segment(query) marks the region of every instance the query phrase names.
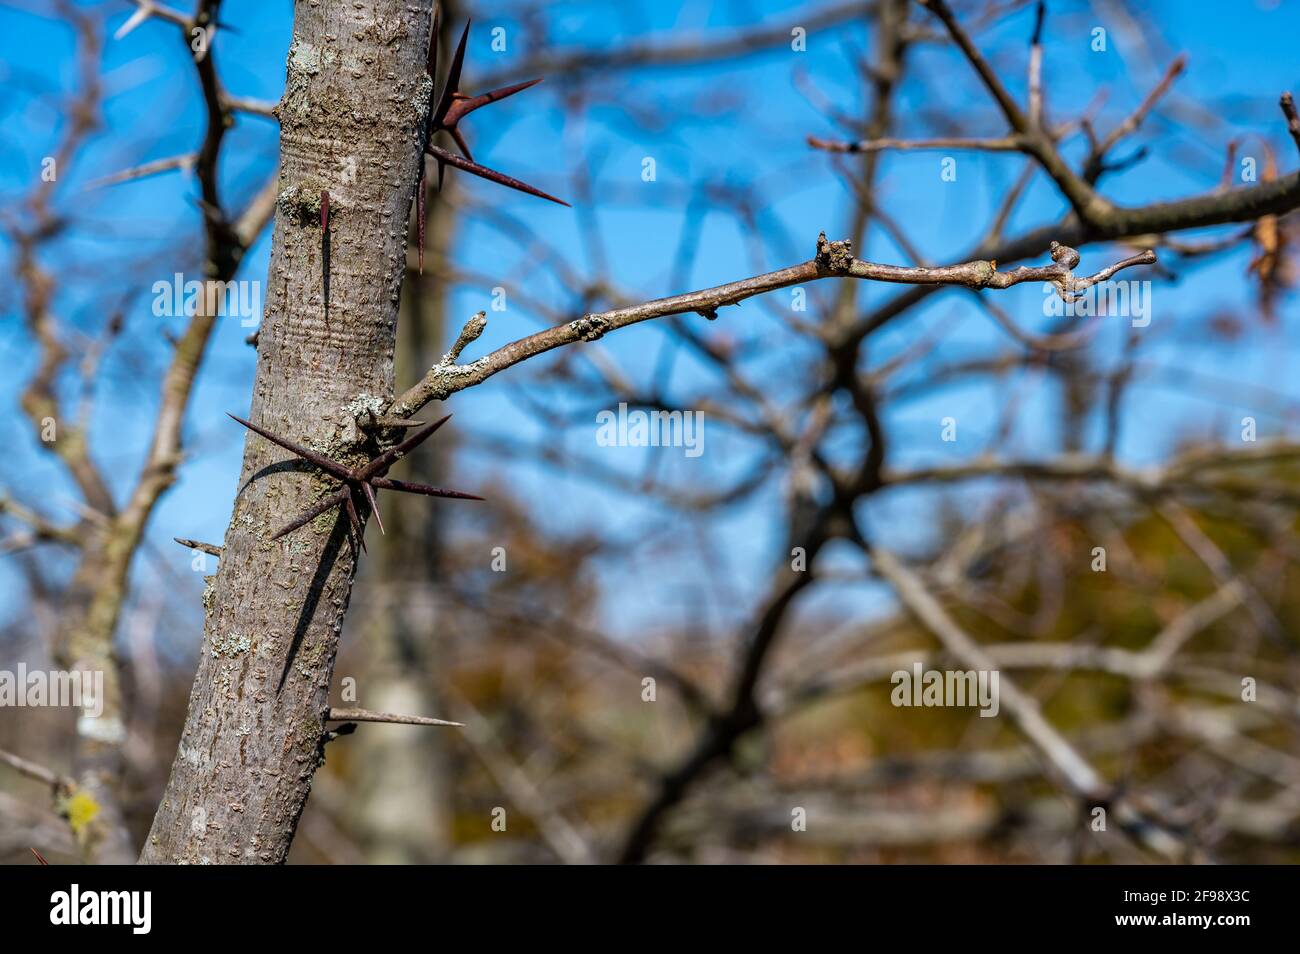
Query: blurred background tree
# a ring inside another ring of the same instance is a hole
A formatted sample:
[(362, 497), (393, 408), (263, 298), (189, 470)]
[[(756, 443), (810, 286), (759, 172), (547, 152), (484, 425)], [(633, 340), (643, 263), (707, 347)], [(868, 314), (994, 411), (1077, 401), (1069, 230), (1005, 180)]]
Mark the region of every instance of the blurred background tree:
[[(994, 257), (1002, 268), (1045, 263), (1050, 239), (1079, 248), (1085, 274), (1152, 247), (1160, 264), (1117, 276), (1149, 283), (1150, 316), (1057, 317), (1041, 281), (998, 292), (818, 280), (704, 315), (673, 315), (550, 354), (450, 398), (453, 433), (404, 460), (400, 477), (476, 491), (488, 502), (457, 509), (389, 494), (383, 536), (372, 528), (334, 677), (336, 705), (454, 719), (462, 729), (367, 723), (328, 743), (290, 860), (319, 862), (624, 861), (970, 862), (1295, 861), (1300, 830), (1293, 349), (1296, 121), (1277, 96), (1294, 85), (1295, 4), (1076, 2), (1019, 2), (953, 2), (954, 17), (1051, 146), (1047, 158), (1002, 144), (1009, 121), (943, 19), (915, 2), (443, 3), (445, 64), (463, 19), (474, 16), (464, 88), (479, 91), (543, 75), (539, 88), (475, 118), (474, 155), (574, 204), (555, 209), (453, 171), (428, 184), (423, 272), (410, 252), (397, 350), (398, 390), (421, 378), (480, 309), (489, 326), (464, 359), (580, 316), (808, 260), (819, 232), (850, 240), (862, 260), (922, 266)], [(123, 858), (142, 845), (180, 733), (214, 558), (170, 540), (219, 541), (238, 473), (242, 435), (222, 412), (245, 414), (256, 353), (240, 320), (219, 318), (196, 366), (174, 486), (147, 487), (165, 380), (190, 341), (185, 319), (151, 313), (152, 284), (212, 266), (258, 282), (267, 276), (277, 125), (292, 7), (227, 1), (140, 20), (131, 4), (5, 4), (2, 305), (6, 447), (0, 502), (0, 668), (51, 668), (95, 611), (84, 578), (108, 565), (101, 527), (150, 493), (109, 627), (126, 731), (98, 818), (79, 817), (72, 799), (86, 787), (71, 710), (0, 710), (0, 859)], [(890, 703), (891, 674), (912, 667), (974, 669), (962, 634), (1035, 704), (1031, 713), (899, 708)], [(1270, 191), (1274, 205), (1119, 229), (1086, 222), (1067, 191), (1077, 179), (1125, 208)], [(598, 444), (596, 414), (619, 407), (704, 413), (704, 453)], [(1086, 792), (1060, 772), (1062, 740), (1105, 784)], [(211, 20), (212, 57), (197, 60), (178, 28)], [(46, 416), (58, 420), (58, 441), (40, 440)], [(1024, 726), (1038, 709), (1054, 737)]]

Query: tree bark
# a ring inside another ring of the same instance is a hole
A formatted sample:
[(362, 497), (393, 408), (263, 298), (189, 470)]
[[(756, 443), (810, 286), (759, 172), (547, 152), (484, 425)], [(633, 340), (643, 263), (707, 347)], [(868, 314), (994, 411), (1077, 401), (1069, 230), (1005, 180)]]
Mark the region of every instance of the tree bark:
[[(360, 462), (377, 451), (355, 424), (364, 407), (381, 408), (393, 394), (393, 354), (410, 210), (422, 151), (421, 132), (433, 85), (424, 73), (432, 1), (360, 0), (348, 3), (297, 3), (284, 98), (277, 109), (281, 126), (281, 179), (251, 412), (253, 422), (345, 462)], [(275, 445), (251, 433), (247, 434), (240, 483), (215, 582), (204, 596), (205, 624), (201, 655), (178, 752), (141, 858), (144, 863), (283, 863), (323, 753), (324, 718), (338, 643), (356, 566), (346, 518), (336, 508), (280, 540), (270, 539), (277, 529), (331, 489), (332, 481)], [(325, 309), (320, 196), (329, 191), (329, 308)]]

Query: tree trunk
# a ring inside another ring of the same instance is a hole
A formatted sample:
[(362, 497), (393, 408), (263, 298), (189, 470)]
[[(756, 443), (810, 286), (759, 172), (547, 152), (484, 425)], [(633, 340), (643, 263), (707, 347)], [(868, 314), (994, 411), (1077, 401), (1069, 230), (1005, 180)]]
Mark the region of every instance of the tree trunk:
[[(362, 0), (344, 3), (297, 3), (284, 98), (277, 109), (281, 125), (281, 185), (250, 419), (270, 430), (347, 462), (360, 462), (376, 451), (355, 425), (360, 410), (385, 404), (392, 394), (394, 345), (410, 207), (422, 154), (421, 129), (432, 91), (424, 72), (432, 1)], [(247, 435), (240, 484), (215, 582), (206, 594), (204, 639), (184, 729), (166, 790), (141, 857), (141, 862), (283, 863), (323, 753), (324, 720), (338, 642), (356, 566), (346, 518), (336, 508), (280, 540), (270, 539), (279, 527), (320, 498), (333, 482), (275, 445), (251, 433)], [(323, 294), (320, 195), (329, 190), (330, 276), (328, 313)]]

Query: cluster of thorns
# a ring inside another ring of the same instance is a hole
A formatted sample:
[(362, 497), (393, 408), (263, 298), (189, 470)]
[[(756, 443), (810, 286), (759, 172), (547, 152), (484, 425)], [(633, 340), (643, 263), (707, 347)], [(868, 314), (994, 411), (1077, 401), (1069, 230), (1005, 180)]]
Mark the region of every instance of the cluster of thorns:
[[(340, 487), (274, 533), (273, 540), (285, 536), (339, 505), (346, 512), (357, 546), (365, 550), (359, 506), (364, 500), (383, 533), (383, 524), (377, 504), (377, 491), (382, 489), (437, 497), (482, 500), (476, 495), (386, 477), (392, 465), (434, 433), (450, 418), (450, 414), (418, 431), (361, 466), (353, 468), (232, 414), (235, 421), (341, 481)], [(416, 190), (419, 264), (422, 273), (424, 240), (425, 155), (432, 156), (438, 163), (438, 185), (441, 190), (445, 169), (449, 165), (501, 185), (567, 206), (563, 201), (521, 181), (475, 162), (458, 123), (478, 108), (504, 99), (541, 82), (536, 79), (507, 86), (473, 97), (460, 93), (459, 86), (470, 25), (467, 21), (457, 46), (440, 96), (426, 116), (418, 185)], [(321, 193), (321, 223), (323, 239), (323, 303), (328, 316), (329, 292), (329, 193)], [(430, 81), (436, 84), (440, 12), (435, 4), (426, 68)], [(459, 155), (431, 142), (439, 130), (448, 133), (460, 151)], [(410, 422), (410, 426), (420, 426), (421, 422)]]

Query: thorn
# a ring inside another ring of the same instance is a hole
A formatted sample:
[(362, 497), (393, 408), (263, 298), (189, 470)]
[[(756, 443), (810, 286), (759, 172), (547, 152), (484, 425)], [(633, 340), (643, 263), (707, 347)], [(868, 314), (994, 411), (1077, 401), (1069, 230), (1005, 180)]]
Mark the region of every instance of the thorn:
[(470, 149), (461, 131), (455, 126), (445, 127), (466, 159), (473, 161), (473, 157)]
[(328, 322), (329, 302), (330, 256), (329, 207), (329, 194), (328, 190), (322, 190), (321, 195), (322, 262), (322, 280), (324, 316)]
[(441, 15), (440, 4), (435, 0), (433, 9), (429, 43), (426, 61), (426, 73), (435, 84), (437, 79), (437, 65), (439, 50), (439, 40), (441, 21)]
[(376, 520), (381, 533), (386, 535), (386, 533), (379, 510), (375, 493), (370, 483), (363, 481), (361, 485), (365, 493), (372, 512)]
[(452, 129), (464, 117), (483, 106), (500, 101), (532, 87), (542, 82), (542, 77), (499, 88), (473, 97), (461, 97), (454, 100), (446, 116), (441, 119), (440, 124), (443, 128)]
[(391, 490), (452, 499), (486, 500), (480, 496), (464, 492), (443, 489), (423, 484), (383, 477), (374, 477), (369, 481), (375, 488)]
[(410, 436), (398, 444), (386, 450), (363, 467), (356, 475), (356, 479), (363, 481), (386, 474), (391, 465), (443, 426), (452, 415), (448, 414), (434, 423)]
[(440, 124), (452, 106), (453, 98), (459, 87), (468, 35), (472, 20), (467, 20), (461, 37), (456, 48), (446, 82), (436, 108), (432, 115), (435, 126)]
[(418, 239), (418, 255), (419, 275), (423, 273), (424, 250), (425, 244), (425, 199), (426, 181), (423, 169), (424, 168), (423, 155), (420, 159), (421, 173), (417, 189), (417, 217)]
[(374, 722), (428, 726), (449, 726), (460, 727), (463, 723), (421, 716), (410, 716), (353, 708), (336, 708), (330, 707), (326, 721)]
[(351, 470), (323, 455), (272, 433), (261, 427), (232, 414), (228, 414), (232, 419), (265, 438), (339, 478), (345, 480), (353, 479), (354, 475)]
[[(48, 866), (49, 862), (44, 858), (38, 850), (33, 847), (29, 847), (29, 849), (41, 865)], [(456, 723), (447, 723), (451, 725)]]
[(342, 503), (345, 497), (351, 493), (346, 486), (313, 506), (272, 535), (272, 540), (279, 539), (306, 524), (321, 514)]
[[(272, 539), (278, 539), (298, 529), (321, 514), (342, 504), (359, 548), (362, 552), (368, 551), (364, 539), (364, 525), (359, 516), (354, 495), (359, 491), (364, 494), (382, 533), (386, 533), (378, 507), (376, 490), (391, 489), (433, 496), (473, 499), (483, 499), (474, 495), (383, 478), (394, 462), (435, 432), (450, 418), (450, 414), (428, 426), (404, 419), (382, 418), (370, 413), (371, 427), (422, 427), (418, 431), (377, 456), (360, 469), (350, 468), (330, 458), (280, 437), (233, 414), (228, 415), (237, 422), (341, 480), (343, 484), (336, 491), (316, 503), (273, 534)], [(207, 546), (177, 537), (183, 545)]]
[(223, 547), (199, 541), (186, 538), (174, 537), (175, 542), (188, 549), (200, 551), (221, 558)]
[(572, 207), (568, 203), (512, 177), (488, 168), (466, 159), (435, 145), (429, 145), (426, 150), (439, 161), (441, 178), (441, 164), (445, 163), (485, 179), (531, 195), (551, 201), (566, 207)]
[(362, 552), (366, 552), (366, 547), (364, 539), (364, 529), (353, 501), (351, 492), (349, 491), (344, 498), (344, 503), (348, 517)]

